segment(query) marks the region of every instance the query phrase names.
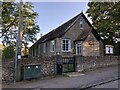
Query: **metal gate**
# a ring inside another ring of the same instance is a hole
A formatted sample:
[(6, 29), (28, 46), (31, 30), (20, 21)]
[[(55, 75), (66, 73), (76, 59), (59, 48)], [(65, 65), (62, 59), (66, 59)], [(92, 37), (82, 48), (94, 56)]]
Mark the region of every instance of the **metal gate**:
[(74, 72), (75, 70), (75, 58), (73, 57), (62, 57), (62, 73), (70, 72)]

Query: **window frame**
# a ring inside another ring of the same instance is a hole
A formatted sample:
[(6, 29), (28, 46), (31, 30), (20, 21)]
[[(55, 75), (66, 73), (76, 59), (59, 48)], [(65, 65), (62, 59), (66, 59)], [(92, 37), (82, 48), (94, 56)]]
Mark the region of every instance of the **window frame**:
[(47, 45), (46, 41), (44, 44), (43, 42), (43, 53), (46, 53), (47, 47), (46, 43)]
[(41, 46), (39, 43), (39, 56), (41, 54), (40, 50), (41, 50), (40, 46)]
[[(80, 25), (80, 29), (83, 29), (83, 18), (80, 18), (80, 24), (79, 22)], [(82, 24), (82, 28), (81, 26)]]
[(105, 54), (114, 54), (114, 46), (112, 45), (105, 45)]
[[(71, 40), (69, 39), (62, 39), (61, 42), (61, 51), (64, 52), (71, 52)], [(64, 42), (65, 46), (65, 48), (68, 47), (68, 50), (64, 49), (63, 51), (63, 40), (65, 40), (65, 44)], [(68, 46), (66, 45), (66, 41), (68, 41)]]
[[(51, 40), (53, 41), (50, 41), (50, 52), (55, 52), (55, 40)], [(54, 51), (53, 49), (54, 47)]]
[[(76, 44), (76, 55), (81, 55), (82, 53), (82, 44), (81, 43), (77, 43)], [(79, 44), (79, 46), (80, 52), (78, 54), (78, 44)]]

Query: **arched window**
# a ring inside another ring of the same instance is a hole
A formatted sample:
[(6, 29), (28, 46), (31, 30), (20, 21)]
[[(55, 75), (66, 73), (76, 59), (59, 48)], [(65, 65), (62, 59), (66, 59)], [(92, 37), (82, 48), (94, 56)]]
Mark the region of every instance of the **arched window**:
[(80, 18), (80, 29), (83, 29), (83, 20), (84, 19)]

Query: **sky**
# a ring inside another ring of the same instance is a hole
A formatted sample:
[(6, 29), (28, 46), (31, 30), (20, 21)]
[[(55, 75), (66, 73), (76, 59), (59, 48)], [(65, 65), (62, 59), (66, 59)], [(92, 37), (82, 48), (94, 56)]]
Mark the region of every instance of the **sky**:
[[(83, 13), (87, 16), (85, 13), (86, 12), (88, 8), (87, 4), (89, 3), (87, 2), (33, 2), (34, 7), (34, 11), (37, 12), (39, 16), (37, 18), (37, 23), (40, 27), (40, 32), (36, 35), (37, 39), (37, 41), (40, 37), (40, 33), (44, 33), (42, 34), (44, 35), (52, 30), (56, 28), (62, 24), (69, 20), (78, 14), (82, 11), (83, 11)], [(32, 44), (31, 42), (29, 46), (33, 45)]]
[(41, 38), (40, 37), (40, 33), (44, 33), (43, 34), (43, 35), (58, 27), (59, 26), (72, 18), (78, 14), (79, 14), (82, 10), (84, 14), (86, 12), (88, 8), (87, 3), (89, 2), (34, 2), (34, 9), (39, 15), (37, 19), (38, 24), (40, 27), (40, 32), (37, 36), (37, 39)]

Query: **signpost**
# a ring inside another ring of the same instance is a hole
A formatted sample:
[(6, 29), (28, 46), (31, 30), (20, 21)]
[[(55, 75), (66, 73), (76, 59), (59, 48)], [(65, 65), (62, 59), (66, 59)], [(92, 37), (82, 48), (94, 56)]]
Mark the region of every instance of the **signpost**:
[(16, 42), (16, 50), (15, 63), (15, 81), (14, 79), (15, 82), (20, 80), (21, 75), (20, 66), (21, 53), (22, 43), (22, 33), (23, 21), (22, 17), (23, 9), (23, 0), (20, 0), (19, 7), (19, 23), (18, 30), (19, 28), (18, 32), (18, 36)]

